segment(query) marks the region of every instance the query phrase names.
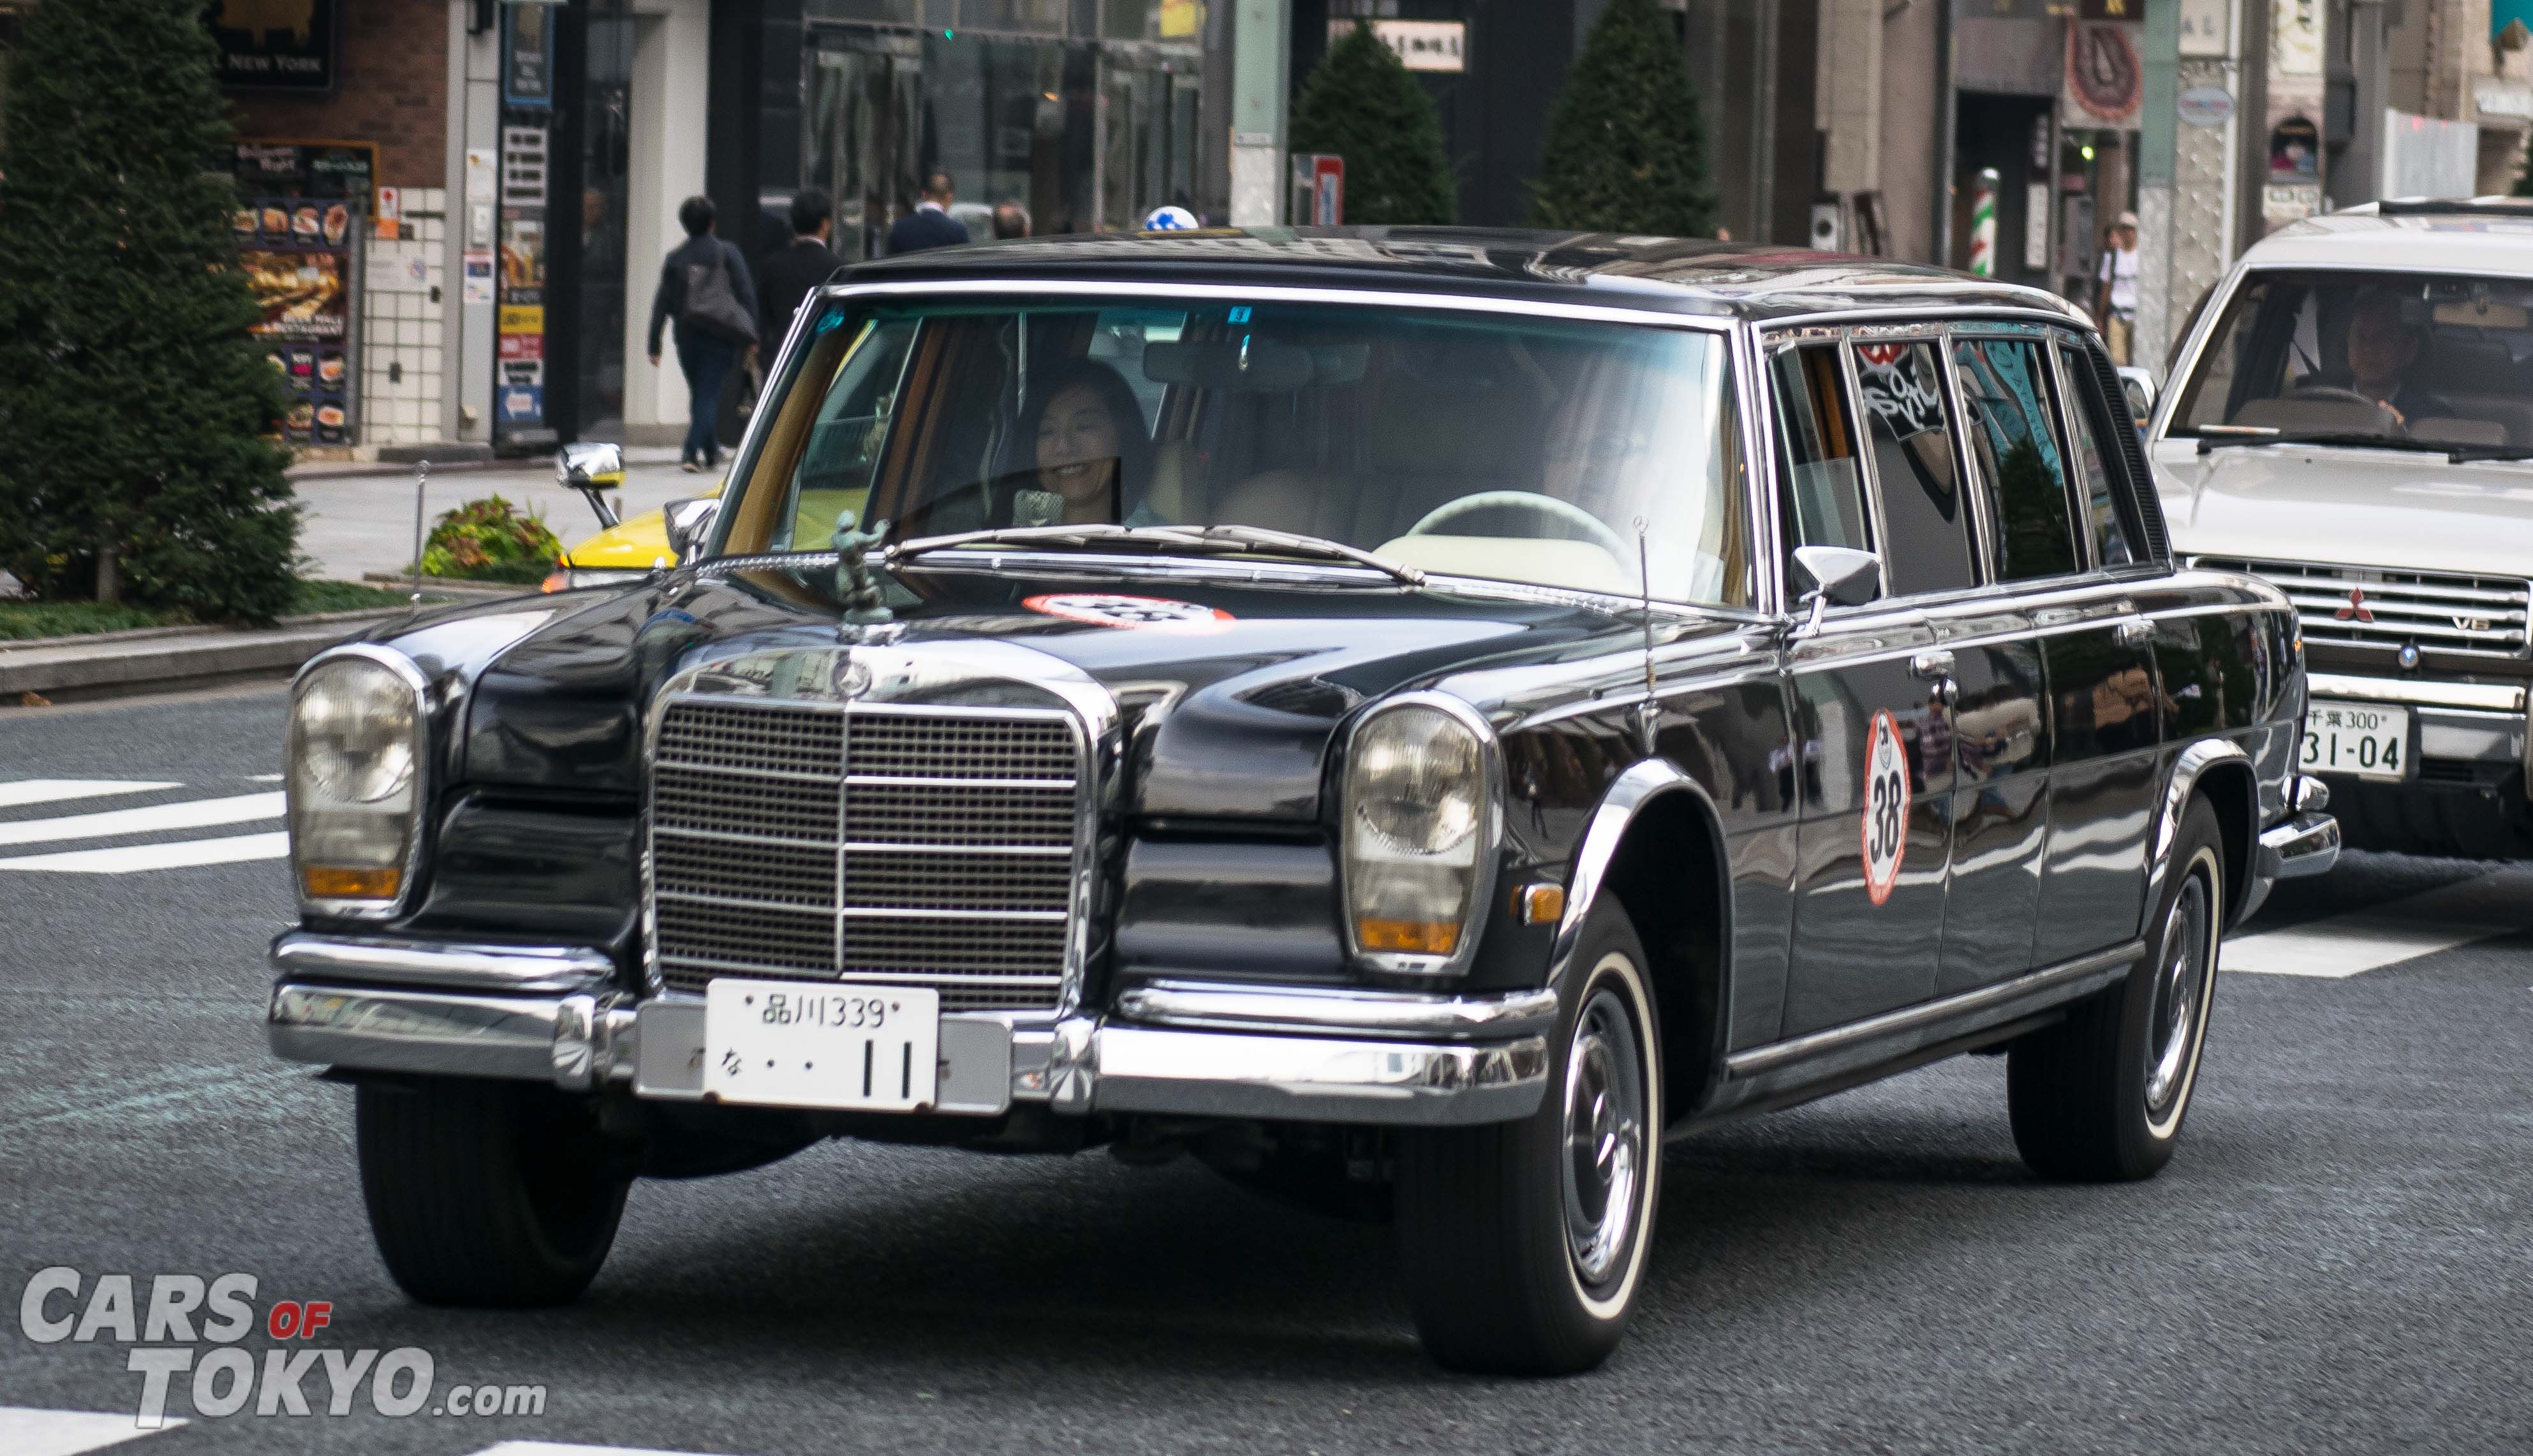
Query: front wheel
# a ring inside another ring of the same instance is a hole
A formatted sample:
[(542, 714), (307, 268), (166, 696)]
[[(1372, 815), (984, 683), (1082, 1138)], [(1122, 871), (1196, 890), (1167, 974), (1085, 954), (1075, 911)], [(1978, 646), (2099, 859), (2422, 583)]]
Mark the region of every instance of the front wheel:
[(1399, 1138), (1395, 1202), (1399, 1253), (1418, 1331), (1431, 1357), (1448, 1369), (1544, 1376), (1590, 1369), (1616, 1349), (1641, 1287), (1658, 1202), (1662, 1122), (1659, 1029), (1640, 942), (1623, 911), (1613, 903), (1595, 911), (1576, 950), (1549, 1049), (1549, 1085), (1540, 1108), (1527, 1119), (1486, 1127), (1417, 1132)]
[(2127, 1181), (2152, 1177), (2172, 1155), (2193, 1093), (2208, 1031), (2226, 902), (2219, 823), (2205, 799), (2195, 799), (2183, 819), (2167, 883), (2147, 940), (2148, 951), (2124, 981), (2072, 1008), (2066, 1021), (2019, 1039), (2009, 1050), (2009, 1112), (2017, 1147), (2029, 1168), (2044, 1177), (2074, 1181)]
[(527, 1082), (436, 1079), (415, 1083), (369, 1083), (357, 1089), (357, 1144), (364, 1194), (376, 1242), (392, 1277), (409, 1296), (425, 1304), (484, 1308), (524, 1308), (567, 1303), (588, 1287), (613, 1245), (630, 1179), (605, 1145), (593, 1105)]

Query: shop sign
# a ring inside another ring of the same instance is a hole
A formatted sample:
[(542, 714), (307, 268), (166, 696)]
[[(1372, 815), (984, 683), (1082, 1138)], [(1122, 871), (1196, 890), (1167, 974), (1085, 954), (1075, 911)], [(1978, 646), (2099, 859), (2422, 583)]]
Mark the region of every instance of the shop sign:
[(216, 73), (222, 86), (230, 88), (328, 92), (336, 88), (342, 25), (341, 0), (207, 0), (203, 13), (216, 48)]
[(2062, 95), (2062, 114), (2067, 127), (2082, 129), (2125, 129), (2135, 126), (2143, 95), (2143, 67), (2138, 48), (2139, 27), (2129, 24), (2077, 21), (2067, 26), (2067, 59)]
[[(1383, 20), (1369, 21), (1375, 36), (1395, 53), (1407, 70), (1457, 74), (1465, 70), (1466, 23), (1457, 21)], [(1328, 35), (1331, 46), (1346, 36), (1359, 22), (1348, 18), (1328, 21)]]
[(226, 158), (239, 195), (232, 221), (238, 264), (261, 311), (249, 333), (268, 343), (268, 360), (284, 379), (290, 395), (282, 433), (292, 444), (342, 444), (350, 441), (352, 372), (349, 365), (354, 300), (356, 232), (368, 214), (375, 192), (376, 147), (369, 144), (248, 139), (234, 144)]
[(2199, 128), (2210, 128), (2224, 125), (2234, 116), (2235, 100), (2228, 91), (2216, 87), (2194, 87), (2182, 90), (2176, 98), (2176, 110), (2179, 120), (2186, 125)]
[(551, 107), (554, 100), (555, 17), (553, 8), (540, 4), (504, 6), (503, 97), (508, 105), (528, 107)]
[(2483, 78), (2475, 83), (2475, 106), (2480, 115), (2527, 119), (2533, 119), (2533, 87)]

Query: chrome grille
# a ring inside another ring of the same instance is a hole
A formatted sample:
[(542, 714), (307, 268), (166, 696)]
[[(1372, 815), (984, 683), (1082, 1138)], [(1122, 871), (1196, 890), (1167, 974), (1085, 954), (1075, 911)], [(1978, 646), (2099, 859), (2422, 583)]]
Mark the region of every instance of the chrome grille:
[(1052, 1009), (1058, 1000), (1071, 929), (1083, 755), (1071, 721), (1058, 712), (992, 711), (698, 700), (672, 703), (664, 712), (653, 759), (651, 878), (658, 967), (669, 987), (698, 991), (715, 975), (893, 978), (939, 988), (944, 1009)]
[(2393, 651), (2412, 642), (2425, 651), (2512, 658), (2526, 655), (2529, 612), (2533, 612), (2533, 584), (2523, 579), (2377, 569), (2305, 562), (2195, 557), (2192, 564), (2259, 575), (2285, 593), (2295, 607), (2307, 642)]

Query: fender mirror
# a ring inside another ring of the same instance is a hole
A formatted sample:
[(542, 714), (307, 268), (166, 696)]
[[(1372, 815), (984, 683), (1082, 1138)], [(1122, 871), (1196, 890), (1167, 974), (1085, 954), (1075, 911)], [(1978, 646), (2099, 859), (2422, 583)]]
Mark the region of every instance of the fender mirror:
[(616, 443), (588, 442), (566, 445), (556, 454), (556, 475), (558, 483), (582, 495), (598, 517), (602, 529), (613, 529), (619, 522), (619, 514), (602, 493), (622, 488), (625, 476), (621, 447)]
[(671, 548), (680, 564), (689, 559), (709, 536), (721, 502), (717, 497), (685, 497), (668, 502), (663, 508), (665, 528)]
[(2152, 414), (2157, 398), (2156, 382), (2151, 372), (2139, 367), (2123, 366), (2116, 369), (2126, 400), (2139, 426), (2142, 430)]
[(1882, 565), (1877, 553), (1830, 546), (1801, 546), (1794, 550), (1794, 574), (1798, 604), (1810, 609), (1802, 634), (1816, 633), (1828, 607), (1854, 607), (1868, 604), (1880, 595), (1882, 587)]

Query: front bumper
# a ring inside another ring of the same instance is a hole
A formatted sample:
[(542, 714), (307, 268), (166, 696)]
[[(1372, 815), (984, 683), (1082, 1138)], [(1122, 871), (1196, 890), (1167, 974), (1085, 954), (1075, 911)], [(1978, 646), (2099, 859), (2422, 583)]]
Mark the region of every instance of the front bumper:
[[(1371, 991), (1159, 982), (1125, 991), (1112, 1013), (1054, 1020), (1004, 1014), (955, 1013), (942, 1017), (939, 1113), (989, 1117), (1032, 1101), (1066, 1113), (1142, 1113), (1402, 1126), (1473, 1125), (1516, 1119), (1535, 1111), (1545, 1093), (1555, 993), (1539, 990), (1467, 998)], [(358, 1070), (548, 1081), (570, 1092), (622, 1083), (637, 1097), (689, 1102), (702, 1100), (703, 1001), (678, 995), (638, 1001), (617, 988), (607, 957), (595, 950), (402, 943), (288, 932), (273, 943), (268, 1039), (282, 1059)]]
[(2414, 721), (2413, 760), (2516, 766), (2527, 762), (2527, 693), (2523, 686), (2314, 671), (2308, 674), (2309, 702), (2352, 701), (2392, 705), (2406, 708)]

